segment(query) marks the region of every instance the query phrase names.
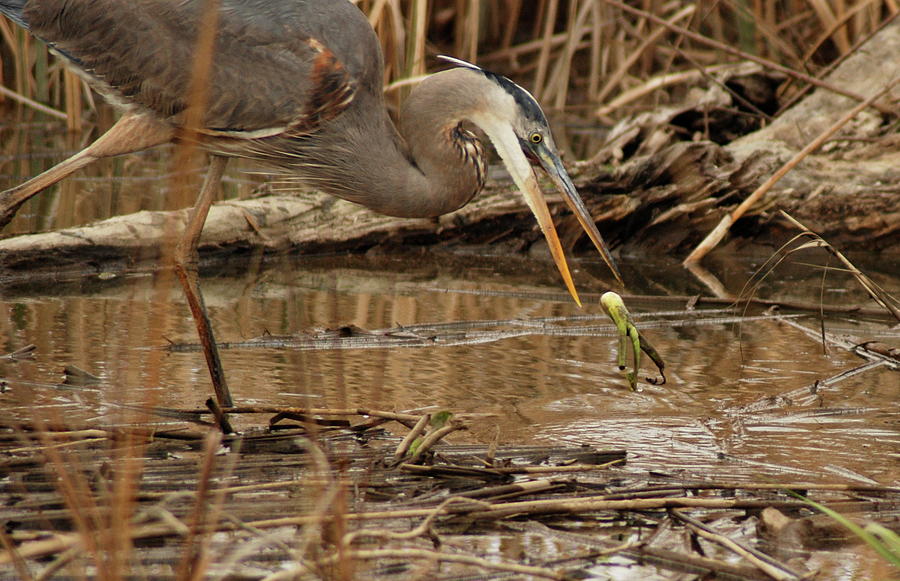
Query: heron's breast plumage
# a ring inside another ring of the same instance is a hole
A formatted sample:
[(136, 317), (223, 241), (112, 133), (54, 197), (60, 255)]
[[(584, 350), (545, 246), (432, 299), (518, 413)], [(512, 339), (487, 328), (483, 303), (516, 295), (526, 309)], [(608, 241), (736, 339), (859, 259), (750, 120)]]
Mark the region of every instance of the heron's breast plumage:
[(478, 138), (461, 124), (457, 124), (449, 133), (448, 138), (453, 145), (465, 165), (472, 167), (476, 176), (476, 182), (472, 193), (472, 197), (483, 189), (485, 182), (487, 168), (486, 153), (482, 144)]

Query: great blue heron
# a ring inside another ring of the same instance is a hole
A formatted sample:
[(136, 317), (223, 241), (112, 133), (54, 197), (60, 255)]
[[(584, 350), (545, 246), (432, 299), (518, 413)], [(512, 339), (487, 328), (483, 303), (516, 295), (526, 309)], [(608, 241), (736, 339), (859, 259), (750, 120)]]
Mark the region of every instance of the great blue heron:
[[(286, 179), (294, 179), (384, 214), (401, 217), (434, 217), (464, 206), (483, 187), (486, 174), (483, 147), (463, 123), (467, 120), (482, 130), (493, 144), (538, 221), (560, 273), (574, 299), (578, 299), (558, 237), (531, 164), (539, 166), (548, 174), (619, 281), (620, 275), (592, 219), (561, 162), (545, 116), (532, 95), (506, 78), (452, 58), (457, 67), (428, 76), (412, 90), (399, 115), (399, 132), (387, 113), (382, 92), (383, 61), (376, 35), (361, 11), (346, 0), (82, 0), (0, 0), (0, 11), (45, 42), (98, 91), (125, 112), (117, 123), (87, 148), (20, 186), (0, 193), (0, 227), (9, 221), (25, 200), (96, 159), (138, 151), (189, 136), (210, 154), (209, 169), (174, 260), (193, 315), (219, 401), (224, 406), (232, 405), (197, 279), (197, 241), (229, 157), (249, 158), (267, 164)], [(215, 35), (203, 109), (192, 132), (183, 132), (194, 104), (188, 97), (193, 82), (192, 65), (201, 28), (214, 21)]]

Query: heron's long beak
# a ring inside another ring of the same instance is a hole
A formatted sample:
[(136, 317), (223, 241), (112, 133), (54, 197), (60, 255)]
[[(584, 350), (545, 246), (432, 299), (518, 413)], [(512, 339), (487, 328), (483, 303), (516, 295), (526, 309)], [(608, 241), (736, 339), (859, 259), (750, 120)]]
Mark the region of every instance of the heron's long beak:
[(552, 180), (568, 205), (589, 237), (618, 282), (624, 286), (623, 280), (614, 260), (609, 251), (607, 246), (598, 230), (594, 221), (579, 195), (564, 167), (560, 158), (542, 144), (536, 148), (532, 149), (542, 167)]
[[(494, 123), (491, 117), (474, 120), (487, 133), (504, 162), (514, 181), (522, 192), (546, 239), (552, 256), (570, 294), (579, 306), (581, 305), (567, 262), (543, 193), (539, 186), (533, 169), (521, 148), (517, 137), (510, 127), (500, 123)], [(535, 153), (542, 166), (556, 183), (570, 207), (576, 214), (581, 225), (585, 229), (620, 282), (621, 278), (613, 260), (595, 225), (564, 168), (559, 157), (544, 147), (540, 147)]]
[(552, 256), (570, 294), (578, 306), (582, 304), (578, 295), (568, 267), (566, 259), (544, 196), (538, 184), (533, 171), (529, 166), (525, 175), (516, 176), (516, 171), (510, 167), (510, 172), (523, 194), (529, 207), (532, 211), (546, 239)]

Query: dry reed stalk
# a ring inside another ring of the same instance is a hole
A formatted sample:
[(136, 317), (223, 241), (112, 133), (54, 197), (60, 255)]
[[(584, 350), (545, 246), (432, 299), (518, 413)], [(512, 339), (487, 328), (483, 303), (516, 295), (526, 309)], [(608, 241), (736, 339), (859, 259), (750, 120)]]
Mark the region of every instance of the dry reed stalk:
[(0, 97), (5, 96), (26, 106), (47, 115), (64, 121), (68, 121), (67, 114), (42, 104), (27, 97), (18, 92), (14, 91), (3, 86), (0, 86)]
[(692, 84), (712, 74), (740, 69), (745, 63), (717, 65), (703, 68), (673, 73), (664, 73), (653, 77), (637, 86), (619, 93), (616, 97), (596, 110), (595, 116), (602, 120), (612, 113), (661, 89), (681, 84)]
[(604, 38), (603, 32), (605, 28), (604, 20), (601, 13), (602, 4), (591, 2), (591, 38), (589, 62), (589, 74), (587, 87), (588, 95), (596, 95), (600, 85), (601, 75), (604, 75), (603, 60), (603, 48), (606, 44)]
[(45, 447), (43, 452), (47, 458), (47, 464), (56, 474), (56, 481), (59, 492), (65, 503), (70, 509), (76, 532), (72, 536), (75, 542), (65, 548), (78, 547), (78, 551), (86, 551), (97, 570), (97, 578), (103, 580), (116, 579), (120, 571), (116, 566), (126, 560), (121, 551), (130, 549), (133, 532), (129, 529), (123, 530), (123, 523), (115, 523), (101, 511), (97, 496), (93, 492), (82, 465), (70, 453), (64, 457), (59, 450), (49, 445), (49, 440), (42, 440), (41, 435), (46, 430), (39, 430), (38, 435)]
[(409, 33), (407, 37), (407, 46), (405, 58), (405, 65), (403, 69), (404, 76), (409, 77), (422, 75), (426, 72), (425, 53), (426, 41), (428, 33), (428, 0), (411, 0), (412, 5), (409, 20)]
[(559, 0), (546, 0), (547, 3), (546, 14), (543, 19), (543, 31), (540, 38), (540, 48), (537, 60), (537, 66), (532, 87), (533, 86), (535, 92), (535, 96), (538, 100), (542, 100), (543, 96), (552, 47), (552, 42), (555, 22), (559, 6)]
[(519, 22), (522, 9), (522, 4), (523, 0), (506, 0), (506, 6), (505, 13), (508, 25), (502, 27), (503, 33), (500, 42), (500, 50), (507, 50), (511, 47), (514, 37), (517, 31), (517, 25)]
[[(13, 47), (12, 36), (12, 25), (6, 18), (0, 18), (0, 46), (6, 44), (11, 47)], [(0, 59), (0, 89), (5, 89), (6, 79), (2, 64), (2, 59)], [(0, 103), (3, 103), (5, 93), (0, 92)]]
[(123, 445), (116, 448), (114, 456), (114, 469), (112, 475), (112, 487), (104, 501), (109, 507), (109, 536), (113, 538), (102, 549), (112, 548), (109, 565), (110, 571), (117, 576), (129, 569), (128, 562), (134, 548), (131, 539), (132, 518), (134, 514), (143, 464), (142, 456), (145, 440), (137, 438), (133, 435), (127, 435)]
[(455, 53), (465, 60), (475, 63), (478, 59), (480, 37), (482, 24), (481, 17), (484, 7), (481, 0), (457, 0), (458, 9), (456, 20), (456, 34)]
[(571, 72), (573, 68), (573, 60), (581, 44), (581, 40), (590, 30), (584, 26), (593, 8), (593, 2), (589, 1), (584, 2), (579, 9), (577, 0), (571, 0), (568, 13), (568, 20), (570, 24), (567, 28), (569, 32), (561, 53), (556, 61), (556, 66), (543, 97), (545, 101), (553, 100), (555, 109), (563, 109), (567, 103)]
[[(782, 63), (797, 67), (801, 64), (798, 51), (785, 38), (784, 32), (779, 30), (776, 22), (779, 17), (776, 7), (769, 7), (765, 9), (757, 6), (752, 11), (742, 4), (732, 2), (728, 4), (734, 12), (739, 26), (742, 22), (752, 29), (752, 41), (741, 42), (740, 45), (742, 50), (777, 60)], [(729, 37), (726, 33), (715, 37), (718, 41), (729, 42)]]
[[(196, 161), (191, 159), (195, 157), (198, 132), (202, 127), (209, 95), (212, 64), (214, 56), (215, 38), (218, 30), (219, 0), (203, 0), (202, 14), (191, 65), (191, 81), (185, 101), (188, 105), (185, 112), (181, 144), (176, 150), (174, 162), (175, 173), (192, 173)], [(189, 190), (193, 188), (177, 186), (183, 181), (177, 180), (171, 184), (177, 191)]]
[(10, 537), (5, 527), (0, 527), (0, 545), (7, 554), (11, 556), (10, 560), (16, 573), (21, 581), (33, 581), (34, 577), (31, 575), (26, 562), (19, 553), (14, 542)]
[[(393, 77), (401, 77), (404, 64), (403, 59), (405, 51), (406, 37), (402, 12), (398, 0), (375, 0), (368, 12), (368, 18), (380, 41), (384, 59), (384, 81), (386, 85)], [(398, 105), (395, 99), (393, 105)]]
[[(198, 489), (196, 493), (194, 506), (188, 519), (189, 523), (184, 545), (185, 545), (181, 560), (176, 568), (176, 579), (183, 581), (189, 581), (193, 579), (199, 579), (201, 574), (209, 567), (209, 535), (202, 532), (214, 526), (218, 523), (217, 511), (210, 508), (209, 503), (210, 498), (218, 498), (221, 506), (221, 500), (224, 496), (220, 491), (217, 495), (212, 493), (212, 479), (218, 452), (222, 442), (222, 434), (218, 432), (210, 432), (204, 442), (204, 451), (201, 464), (199, 468)], [(196, 543), (197, 537), (201, 537), (201, 541)]]
[(841, 53), (845, 53), (850, 49), (850, 44), (846, 29), (837, 26), (842, 17), (841, 13), (844, 8), (843, 4), (840, 0), (836, 1), (834, 7), (830, 3), (825, 0), (806, 0), (810, 5), (818, 17), (823, 29), (827, 30), (832, 29), (836, 30), (833, 40)]
[[(301, 526), (301, 530), (294, 548), (294, 554), (297, 561), (306, 568), (306, 555), (311, 552), (314, 556), (320, 549), (323, 534), (323, 530), (330, 520), (330, 515), (343, 487), (334, 478), (334, 472), (323, 450), (312, 440), (304, 440), (303, 445), (310, 457), (312, 465), (315, 469), (321, 483), (317, 486), (310, 487), (310, 495), (315, 497), (312, 502), (313, 510), (302, 518), (306, 520)], [(344, 522), (349, 520), (345, 511), (341, 516)]]
[(551, 48), (556, 48), (565, 44), (568, 38), (568, 32), (561, 32), (554, 35), (548, 39), (543, 39), (531, 40), (511, 47), (498, 50), (487, 53), (480, 57), (479, 62), (483, 63), (499, 63), (505, 61), (516, 63), (516, 73), (520, 75), (526, 72), (536, 70), (537, 64), (537, 59), (528, 64), (518, 64), (520, 60), (523, 60), (531, 55), (540, 51), (547, 42)]
[(13, 55), (15, 70), (15, 91), (26, 98), (34, 96), (31, 88), (33, 80), (30, 75), (30, 56), (33, 51), (33, 45), (30, 41), (30, 37), (17, 28), (14, 31), (16, 40), (13, 44), (14, 50)]
[[(657, 28), (646, 35), (639, 45), (617, 68), (609, 77), (606, 83), (595, 96), (595, 100), (601, 102), (619, 85), (627, 72), (634, 64), (643, 55), (646, 50), (655, 45), (658, 41), (669, 29), (666, 25)], [(682, 20), (691, 17), (694, 12), (694, 6), (689, 5), (667, 19), (666, 23), (673, 25)]]
[(14, 53), (16, 50), (15, 35), (13, 31), (17, 28), (11, 21), (4, 17), (0, 17), (0, 40), (8, 46), (10, 51)]
[(83, 81), (71, 71), (66, 68), (63, 72), (64, 94), (63, 104), (66, 112), (66, 126), (69, 131), (80, 132), (83, 128), (83, 117), (82, 119), (83, 106), (81, 95), (83, 85)]

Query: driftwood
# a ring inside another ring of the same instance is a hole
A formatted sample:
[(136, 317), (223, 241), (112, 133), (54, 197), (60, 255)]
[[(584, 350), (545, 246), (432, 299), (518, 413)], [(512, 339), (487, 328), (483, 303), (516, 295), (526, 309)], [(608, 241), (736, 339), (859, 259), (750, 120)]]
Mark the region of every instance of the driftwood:
[[(682, 105), (660, 109), (624, 120), (611, 130), (606, 144), (591, 160), (576, 164), (571, 173), (601, 229), (612, 244), (681, 252), (695, 244), (790, 157), (857, 103), (821, 87), (759, 130), (747, 132), (775, 102), (775, 91), (785, 78), (750, 64), (722, 69), (708, 89), (693, 91)], [(504, 179), (495, 180), (475, 201), (459, 211), (432, 221), (389, 218), (321, 194), (265, 196), (249, 200), (220, 202), (212, 210), (200, 244), (208, 257), (212, 251), (291, 250), (307, 253), (366, 250), (373, 247), (406, 244), (507, 244), (511, 250), (521, 251), (542, 238), (521, 197)], [(858, 116), (838, 136), (786, 175), (732, 230), (732, 235), (768, 239), (782, 235), (777, 209), (784, 209), (833, 242), (872, 249), (897, 248), (900, 222), (900, 135), (886, 111), (897, 101), (900, 88), (896, 88)], [(156, 259), (178, 236), (188, 211), (142, 212), (78, 228), (0, 240), (0, 279), (28, 269), (30, 275), (42, 266), (109, 269), (131, 268), (142, 259)], [(900, 76), (900, 21), (896, 19), (827, 77), (827, 83), (869, 98)], [(589, 250), (579, 226), (557, 197), (550, 198), (564, 244)]]
[[(628, 151), (637, 150), (618, 170), (584, 178), (582, 191), (593, 189), (599, 194), (628, 193), (635, 210), (629, 214), (629, 235), (643, 246), (656, 246), (668, 250), (690, 247), (776, 170), (858, 104), (854, 100), (820, 88), (766, 126), (720, 146), (709, 139), (724, 143), (734, 128), (734, 120), (720, 121), (724, 111), (743, 108), (745, 117), (755, 113), (742, 104), (749, 99), (763, 108), (773, 77), (725, 71), (730, 75), (680, 106), (654, 111), (623, 122), (613, 129), (609, 143), (589, 164), (599, 166), (628, 156)], [(821, 149), (783, 177), (737, 226), (738, 235), (778, 237), (778, 231), (759, 227), (778, 217), (776, 209), (786, 210), (815, 231), (842, 243), (873, 249), (896, 247), (900, 226), (900, 134), (895, 123), (900, 87), (895, 84), (891, 91), (862, 113)], [(828, 85), (850, 89), (866, 98), (878, 94), (900, 78), (900, 20), (895, 20), (827, 77)], [(622, 213), (621, 203), (596, 203), (597, 197), (588, 195), (595, 217), (614, 228)], [(693, 131), (699, 139), (672, 143), (674, 131)], [(722, 90), (725, 85), (742, 89), (738, 96)], [(893, 105), (894, 118), (882, 113)]]
[[(364, 250), (380, 244), (401, 244), (407, 241), (434, 242), (451, 232), (459, 236), (467, 236), (465, 225), (471, 221), (494, 223), (509, 221), (509, 232), (530, 229), (531, 223), (521, 218), (529, 212), (522, 198), (507, 186), (484, 193), (475, 201), (456, 213), (436, 219), (402, 219), (375, 214), (367, 209), (321, 193), (307, 193), (295, 196), (273, 195), (246, 200), (221, 202), (213, 206), (203, 231), (200, 248), (208, 253), (217, 249), (231, 252), (258, 249), (277, 251), (293, 248), (309, 253), (342, 250)], [(70, 265), (76, 267), (99, 262), (106, 269), (132, 265), (137, 261), (157, 258), (175, 243), (185, 224), (189, 209), (173, 212), (147, 211), (116, 217), (86, 226), (45, 233), (17, 236), (0, 241), (0, 267), (8, 277), (18, 271)]]

